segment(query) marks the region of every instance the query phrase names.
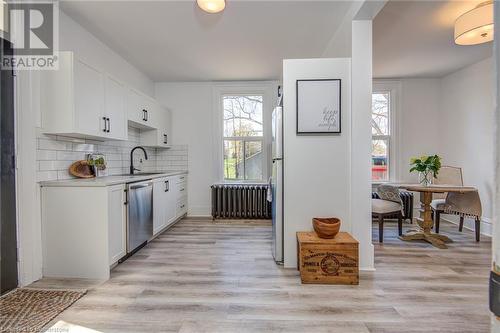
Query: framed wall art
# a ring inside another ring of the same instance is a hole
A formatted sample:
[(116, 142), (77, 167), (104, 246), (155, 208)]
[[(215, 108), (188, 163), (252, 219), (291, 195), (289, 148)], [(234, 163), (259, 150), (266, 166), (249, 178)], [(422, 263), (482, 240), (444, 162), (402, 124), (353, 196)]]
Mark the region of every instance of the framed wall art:
[(296, 132), (298, 135), (303, 134), (337, 134), (341, 133), (341, 79), (309, 79), (305, 80), (296, 80), (297, 118)]

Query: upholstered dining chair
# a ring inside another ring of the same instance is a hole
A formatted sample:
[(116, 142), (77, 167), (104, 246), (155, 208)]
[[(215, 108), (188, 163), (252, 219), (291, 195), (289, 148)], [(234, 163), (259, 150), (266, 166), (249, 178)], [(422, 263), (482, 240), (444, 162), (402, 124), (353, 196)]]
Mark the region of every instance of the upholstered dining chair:
[[(433, 179), (433, 183), (437, 185), (444, 185), (463, 186), (463, 182), (462, 169), (459, 167), (447, 166), (443, 166), (439, 171), (437, 177)], [(439, 233), (440, 216), (444, 211), (445, 200), (448, 193), (433, 193), (433, 199), (431, 203), (432, 212), (433, 212), (435, 232)]]
[(385, 217), (394, 216), (396, 213), (398, 217), (398, 232), (401, 237), (402, 231), (403, 204), (399, 193), (399, 189), (391, 185), (383, 185), (379, 185), (376, 191), (380, 199), (372, 199), (372, 217), (378, 218), (379, 228), (379, 242), (383, 244), (384, 220)]
[[(441, 214), (452, 214), (460, 216), (459, 230), (461, 233), (463, 229), (464, 219), (467, 217), (475, 219), (475, 231), (476, 241), (480, 241), (480, 224), (482, 212), (481, 202), (478, 192), (462, 193), (453, 193), (449, 193), (435, 194), (431, 203), (431, 207), (433, 212), (435, 232), (439, 234), (440, 220)], [(438, 176), (434, 180), (434, 184), (441, 185), (446, 185), (463, 186), (463, 180), (462, 169), (458, 167), (448, 166), (443, 166), (440, 170)]]

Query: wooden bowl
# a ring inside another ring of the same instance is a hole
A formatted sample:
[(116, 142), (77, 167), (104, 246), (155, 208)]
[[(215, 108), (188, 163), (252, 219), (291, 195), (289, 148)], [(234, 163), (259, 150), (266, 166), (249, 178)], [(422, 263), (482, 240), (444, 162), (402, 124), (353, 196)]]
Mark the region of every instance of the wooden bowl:
[(338, 233), (340, 229), (341, 224), (341, 220), (337, 218), (313, 218), (312, 221), (313, 227), (318, 237), (327, 239), (331, 239), (335, 237)]

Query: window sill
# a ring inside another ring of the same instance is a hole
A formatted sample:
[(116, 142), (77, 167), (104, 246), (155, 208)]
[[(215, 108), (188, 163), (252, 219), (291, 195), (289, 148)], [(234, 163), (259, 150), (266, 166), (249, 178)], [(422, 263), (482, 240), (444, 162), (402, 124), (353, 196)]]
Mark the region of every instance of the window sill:
[(391, 183), (394, 181), (388, 180), (386, 181), (372, 181), (372, 185), (378, 185)]

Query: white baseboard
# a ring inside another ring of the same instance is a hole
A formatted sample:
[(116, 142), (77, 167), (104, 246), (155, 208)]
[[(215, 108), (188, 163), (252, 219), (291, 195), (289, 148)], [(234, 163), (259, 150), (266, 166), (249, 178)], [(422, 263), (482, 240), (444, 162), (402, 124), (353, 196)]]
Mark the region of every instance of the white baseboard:
[(193, 206), (188, 204), (188, 216), (211, 216), (211, 207), (209, 206)]
[[(491, 219), (483, 217), (482, 216), (480, 228), (481, 234), (482, 235), (492, 237), (492, 226)], [(458, 216), (450, 215), (445, 215), (444, 217), (442, 213), (441, 215), (441, 220), (444, 221), (449, 222), (456, 225), (459, 225), (459, 218)], [(464, 228), (473, 231), (475, 230), (475, 223), (473, 219), (469, 218), (465, 218), (464, 223)]]
[(186, 217), (190, 219), (201, 220), (212, 219), (212, 216), (210, 215), (196, 215), (188, 214)]

